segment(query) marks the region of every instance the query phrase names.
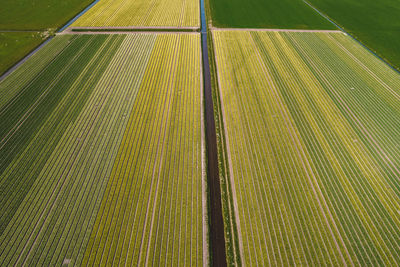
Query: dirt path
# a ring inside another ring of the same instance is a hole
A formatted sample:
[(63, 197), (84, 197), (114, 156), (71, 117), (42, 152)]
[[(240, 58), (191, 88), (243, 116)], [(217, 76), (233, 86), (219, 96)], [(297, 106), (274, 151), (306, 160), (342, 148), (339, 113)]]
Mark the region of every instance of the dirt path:
[(226, 31), (256, 31), (275, 32), (302, 32), (319, 33), (317, 32), (326, 33), (343, 33), (342, 31), (338, 30), (317, 30), (297, 29), (270, 29), (250, 28), (225, 28), (211, 27), (211, 30)]
[[(203, 266), (210, 266), (209, 259), (209, 249), (210, 247), (208, 242), (209, 234), (210, 230), (208, 224), (209, 219), (208, 210), (208, 204), (209, 206), (207, 195), (207, 154), (205, 132), (205, 119), (204, 104), (203, 106), (204, 100), (204, 82), (202, 78), (200, 78), (200, 88), (201, 92), (200, 96), (201, 100), (200, 102), (201, 110), (201, 158), (202, 180), (202, 203), (203, 221), (202, 219), (203, 225), (203, 241)], [(202, 66), (200, 66), (201, 77), (204, 77)], [(200, 51), (200, 56), (202, 59), (202, 51)]]
[(43, 30), (0, 30), (0, 33), (36, 33), (43, 32)]
[(107, 26), (103, 26), (101, 27), (71, 27), (65, 30), (66, 31), (70, 31), (91, 30), (105, 31), (110, 30), (145, 30), (154, 31), (165, 30), (186, 31), (193, 31), (198, 30), (201, 28), (197, 26), (193, 27), (189, 27), (169, 26), (119, 26), (111, 27)]
[(222, 212), (221, 192), (218, 162), (218, 158), (215, 123), (211, 83), (211, 77), (209, 63), (207, 39), (207, 32), (202, 30), (202, 50), (203, 62), (205, 109), (206, 136), (207, 148), (207, 159), (208, 183), (210, 199), (210, 241), (212, 258), (211, 260), (212, 266), (227, 266), (225, 245), (224, 226)]
[(176, 32), (172, 31), (125, 31), (89, 31), (91, 30), (85, 31), (71, 31), (67, 30), (60, 33), (57, 33), (57, 35), (102, 35), (123, 34), (149, 34), (153, 35), (162, 34), (175, 34), (173, 35), (180, 34), (199, 34), (198, 32), (194, 31), (180, 31)]

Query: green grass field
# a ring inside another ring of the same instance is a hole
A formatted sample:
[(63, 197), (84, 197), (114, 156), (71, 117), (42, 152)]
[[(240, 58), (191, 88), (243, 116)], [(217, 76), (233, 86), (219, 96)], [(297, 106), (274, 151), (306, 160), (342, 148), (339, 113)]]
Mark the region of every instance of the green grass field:
[(48, 0), (3, 0), (1, 4), (0, 15), (0, 30), (39, 30), (56, 29), (61, 27), (77, 14), (94, 1), (92, 0), (66, 0), (62, 1)]
[(23, 58), (27, 54), (39, 45), (44, 39), (40, 33), (30, 32), (14, 33), (8, 33), (0, 32), (0, 75), (15, 64), (15, 63)]
[(221, 104), (223, 115), (233, 204), (231, 213), (235, 214), (238, 236), (238, 253), (247, 265), (285, 266), (302, 265), (318, 266), (327, 265), (339, 266), (350, 265), (361, 266), (396, 265), (400, 260), (400, 231), (398, 227), (400, 220), (400, 169), (400, 148), (397, 144), (400, 140), (400, 86), (399, 75), (350, 38), (342, 33), (301, 33), (213, 31), (215, 45)]
[(0, 266), (20, 265), (59, 266), (66, 262), (76, 265), (122, 263), (126, 258), (131, 262), (143, 262), (201, 265), (207, 259), (205, 199), (204, 144), (202, 118), (202, 83), (199, 34), (137, 34), (117, 35), (65, 35), (57, 36), (13, 73), (0, 83), (0, 214)]
[[(73, 17), (90, 4), (94, 0), (67, 0), (63, 1), (47, 0), (5, 0), (1, 2), (0, 14), (0, 75), (15, 64), (41, 43), (48, 35), (64, 25)], [(2, 31), (38, 31), (37, 33), (33, 32), (1, 32)]]
[(399, 51), (400, 45), (400, 21), (399, 17), (400, 11), (400, 1), (386, 0), (377, 1), (369, 0), (360, 1), (352, 0), (312, 0), (308, 1), (321, 11), (326, 14), (338, 24), (347, 30), (359, 40), (398, 69), (400, 69), (400, 55)]
[(267, 1), (261, 0), (250, 0), (246, 1), (238, 0), (211, 0), (210, 5), (213, 25), (217, 27), (240, 28), (258, 28), (301, 29), (336, 29), (333, 25), (300, 0), (271, 0)]

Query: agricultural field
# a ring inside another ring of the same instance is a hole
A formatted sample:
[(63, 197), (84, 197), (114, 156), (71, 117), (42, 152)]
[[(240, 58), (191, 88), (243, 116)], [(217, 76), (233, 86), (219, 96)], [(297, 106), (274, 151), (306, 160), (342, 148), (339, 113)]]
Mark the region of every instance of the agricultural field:
[(400, 10), (400, 1), (386, 0), (375, 1), (371, 0), (358, 1), (354, 0), (309, 0), (309, 2), (321, 11), (328, 15), (334, 21), (349, 32), (364, 44), (398, 69), (400, 69), (400, 55), (399, 51), (400, 43), (400, 22), (399, 18)]
[(40, 33), (36, 32), (0, 32), (0, 75), (4, 73), (8, 69), (14, 65), (14, 63), (18, 61), (31, 51), (35, 49), (43, 40), (44, 38)]
[(52, 266), (65, 264), (70, 265), (142, 264), (202, 265), (208, 261), (205, 186), (205, 166), (202, 108), (202, 75), (200, 34), (138, 34), (58, 35), (8, 77), (0, 83), (0, 237), (0, 266), (26, 265)]
[(342, 33), (321, 33), (213, 30), (213, 36), (218, 73), (219, 93), (224, 124), (229, 172), (225, 178), (230, 186), (232, 216), (223, 219), (236, 221), (237, 234), (233, 239), (236, 256), (230, 257), (250, 266), (262, 265), (279, 266), (308, 265), (312, 266), (335, 265), (375, 266), (379, 265), (394, 266), (400, 262), (400, 190), (400, 157), (400, 131), (400, 75), (394, 71), (348, 36)]
[(209, 5), (211, 10), (212, 24), (217, 27), (232, 28), (256, 28), (289, 29), (335, 29), (335, 26), (312, 9), (301, 0), (249, 0), (245, 1), (239, 0), (209, 0)]
[(94, 1), (92, 0), (66, 0), (62, 1), (46, 0), (1, 0), (0, 19), (0, 30), (33, 30), (44, 31), (50, 28), (55, 29), (59, 28), (68, 22), (69, 20), (80, 12), (91, 3)]
[(75, 22), (71, 26), (76, 28), (83, 27), (103, 27), (107, 28), (120, 27), (144, 27), (155, 28), (159, 27), (182, 28), (199, 28), (200, 24), (200, 9), (198, 0), (177, 0), (169, 1), (157, 0), (149, 1), (145, 0), (131, 1), (116, 0), (116, 1), (103, 0), (98, 3)]
[(30, 52), (36, 48), (54, 32), (61, 27), (90, 4), (94, 0), (66, 0), (62, 1), (46, 0), (1, 0), (0, 17), (0, 76), (11, 67), (26, 56)]

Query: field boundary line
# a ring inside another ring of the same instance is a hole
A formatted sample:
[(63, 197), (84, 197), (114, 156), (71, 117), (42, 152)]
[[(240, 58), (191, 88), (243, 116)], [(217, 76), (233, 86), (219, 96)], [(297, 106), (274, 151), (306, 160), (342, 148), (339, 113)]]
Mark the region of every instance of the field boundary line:
[(0, 29), (0, 33), (42, 33), (46, 31), (43, 30), (14, 30)]
[(272, 32), (302, 32), (317, 33), (321, 32), (322, 33), (343, 33), (343, 31), (339, 30), (320, 30), (300, 29), (288, 29), (268, 28), (227, 28), (211, 27), (211, 30), (214, 31), (253, 31)]
[(205, 136), (205, 118), (204, 95), (204, 83), (203, 79), (204, 75), (202, 57), (203, 59), (203, 53), (201, 45), (201, 35), (198, 42), (200, 42), (199, 47), (200, 52), (199, 53), (200, 82), (200, 108), (201, 136), (201, 166), (202, 180), (201, 178), (202, 186), (202, 198), (203, 228), (203, 266), (210, 266), (209, 251), (210, 248), (209, 243), (209, 238), (210, 231), (208, 223), (209, 219), (208, 209), (209, 201), (207, 190), (208, 189), (207, 182), (207, 152)]
[(55, 34), (58, 35), (116, 35), (120, 34), (118, 35), (126, 34), (124, 35), (135, 34), (149, 34), (154, 35), (171, 34), (175, 35), (184, 34), (199, 34), (199, 32), (195, 31), (155, 31), (147, 30), (143, 31), (139, 30), (135, 31), (93, 31), (87, 30), (89, 31), (66, 31), (59, 33)]
[(88, 11), (101, 0), (94, 0), (92, 3), (85, 8), (79, 13), (70, 20), (60, 28), (57, 32), (61, 32), (68, 28), (71, 25), (78, 19), (82, 16)]
[(88, 29), (97, 30), (148, 30), (152, 30), (154, 31), (166, 29), (171, 30), (198, 30), (201, 28), (198, 26), (187, 26), (183, 27), (179, 26), (102, 26), (84, 27), (80, 27), (76, 26), (78, 27), (71, 27), (66, 30), (69, 31), (73, 31), (90, 30)]

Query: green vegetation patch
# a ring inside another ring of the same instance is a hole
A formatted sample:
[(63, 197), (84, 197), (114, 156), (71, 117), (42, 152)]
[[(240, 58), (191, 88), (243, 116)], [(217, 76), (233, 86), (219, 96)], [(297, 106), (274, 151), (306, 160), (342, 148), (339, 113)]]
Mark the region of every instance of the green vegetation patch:
[(217, 27), (240, 28), (268, 28), (291, 29), (336, 29), (332, 24), (300, 0), (250, 0), (246, 1), (240, 0), (210, 0), (213, 25)]
[(0, 75), (4, 73), (8, 69), (13, 66), (14, 63), (20, 60), (27, 54), (38, 46), (42, 42), (45, 37), (42, 34), (34, 32), (0, 32)]
[(62, 1), (54, 0), (5, 0), (1, 2), (0, 17), (0, 29), (5, 30), (46, 30), (50, 28), (56, 29), (62, 26), (91, 3), (94, 1), (92, 0), (66, 0)]
[(397, 68), (400, 69), (400, 55), (399, 51), (400, 45), (400, 21), (399, 17), (400, 11), (400, 1), (388, 0), (383, 0), (379, 1), (369, 0), (360, 1), (354, 0), (310, 0), (309, 2), (322, 12), (326, 14), (339, 25), (356, 37), (359, 40), (380, 56)]
[[(8, 84), (4, 86), (0, 85), (1, 90), (12, 90), (14, 86), (20, 89), (0, 110), (1, 132), (0, 164), (1, 182), (0, 189), (2, 193), (0, 201), (1, 205), (0, 211), (2, 215), (0, 222), (0, 233), (2, 233), (15, 212), (41, 171), (70, 122), (74, 120), (91, 92), (92, 86), (81, 92), (81, 87), (76, 84), (78, 77), (86, 66), (92, 59), (94, 54), (104, 42), (105, 36), (100, 36), (90, 39), (85, 35), (74, 40), (71, 44), (67, 46), (43, 69), (41, 73), (24, 86), (19, 87), (17, 83)], [(92, 77), (91, 81), (97, 82), (94, 77), (100, 78), (98, 72), (86, 72), (86, 79)], [(57, 48), (58, 43), (54, 42), (54, 46), (46, 49)], [(91, 44), (90, 50), (83, 44)], [(62, 39), (70, 38), (63, 35)], [(93, 64), (87, 67), (95, 68)], [(57, 53), (58, 49), (52, 51)]]

